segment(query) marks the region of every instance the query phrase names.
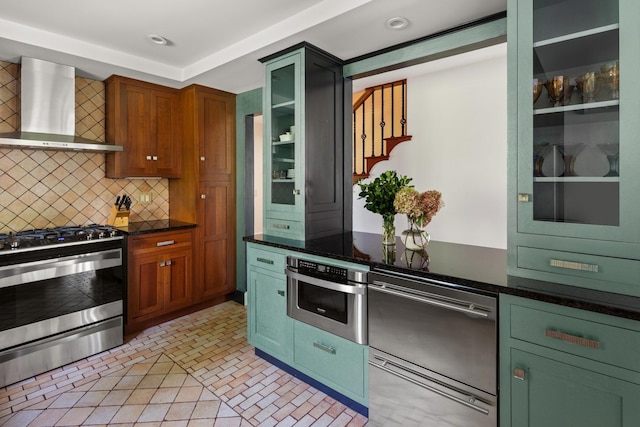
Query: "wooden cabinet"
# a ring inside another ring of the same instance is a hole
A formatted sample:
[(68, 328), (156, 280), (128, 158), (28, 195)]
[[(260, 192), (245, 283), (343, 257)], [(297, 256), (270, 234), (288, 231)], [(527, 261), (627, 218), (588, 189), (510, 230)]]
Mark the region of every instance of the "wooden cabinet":
[(640, 126), (637, 115), (640, 110), (640, 88), (634, 77), (640, 70), (640, 56), (630, 40), (640, 40), (640, 3), (632, 0), (509, 0), (509, 140), (509, 273), (513, 275), (626, 294), (640, 297), (640, 226), (640, 169), (634, 165), (640, 160), (640, 146), (636, 141)]
[(634, 321), (506, 295), (500, 295), (500, 383), (501, 426), (526, 427), (542, 426), (549, 427), (575, 425), (589, 427), (612, 426), (635, 426), (640, 424), (640, 362), (637, 356), (640, 351), (640, 323)]
[(235, 152), (235, 95), (199, 85), (192, 85), (180, 91), (180, 104), (182, 112), (183, 134), (181, 152), (184, 166), (181, 178), (169, 180), (169, 195), (170, 217), (175, 220), (196, 223), (194, 257), (195, 268), (194, 287), (194, 302), (222, 300), (229, 297), (236, 289), (236, 257)]
[(302, 240), (340, 233), (351, 229), (351, 135), (344, 125), (351, 122), (350, 112), (351, 88), (349, 80), (342, 77), (342, 61), (308, 44), (302, 44), (263, 59), (266, 65), (266, 84), (264, 96), (264, 198), (265, 202), (264, 219), (265, 234)]
[(106, 176), (110, 178), (139, 177), (156, 177), (173, 178), (181, 175), (181, 126), (178, 93), (176, 89), (118, 76), (112, 76), (106, 80), (106, 136), (108, 143), (124, 146), (123, 152), (106, 154)]
[(192, 304), (193, 256), (192, 242), (193, 238), (192, 231), (182, 231), (178, 232), (162, 232), (132, 236), (128, 237), (128, 281), (127, 304), (127, 318), (128, 328), (135, 329), (136, 324), (144, 323)]

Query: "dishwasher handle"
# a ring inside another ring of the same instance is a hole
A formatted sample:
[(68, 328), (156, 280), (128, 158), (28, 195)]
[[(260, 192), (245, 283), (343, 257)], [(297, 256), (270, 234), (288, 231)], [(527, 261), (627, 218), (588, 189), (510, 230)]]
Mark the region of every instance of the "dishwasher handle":
[(392, 361), (375, 354), (374, 358), (382, 361), (382, 363), (377, 363), (369, 359), (369, 364), (390, 374), (444, 397), (481, 413), (485, 415), (489, 415), (489, 411), (474, 404), (474, 402), (480, 400), (476, 397), (472, 395), (466, 395), (468, 396), (466, 400), (455, 396), (421, 382), (387, 367), (389, 365), (400, 370), (404, 370), (427, 380), (431, 380), (430, 379), (416, 372), (409, 370), (402, 366), (397, 364)]
[(464, 313), (484, 318), (488, 318), (490, 313), (476, 309), (473, 303), (468, 303), (468, 305), (458, 305), (422, 296), (416, 295), (391, 288), (386, 282), (375, 281), (370, 283), (368, 289), (374, 291), (380, 292), (408, 299), (422, 303), (440, 307), (446, 309)]

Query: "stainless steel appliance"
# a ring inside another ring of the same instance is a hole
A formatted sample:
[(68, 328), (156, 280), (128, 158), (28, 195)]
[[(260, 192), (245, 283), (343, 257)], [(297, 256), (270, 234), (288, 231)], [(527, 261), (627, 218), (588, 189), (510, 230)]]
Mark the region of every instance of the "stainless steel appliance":
[(319, 328), (360, 344), (367, 344), (367, 323), (366, 319), (367, 305), (367, 271), (346, 268), (324, 264), (288, 256), (286, 272), (287, 280), (287, 316)]
[(124, 286), (122, 233), (110, 227), (92, 225), (85, 227), (66, 227), (26, 231), (13, 234), (0, 234), (0, 387), (4, 386), (123, 344), (123, 304)]
[(376, 426), (493, 427), (497, 426), (497, 351), (496, 296), (478, 294), (451, 284), (394, 273), (374, 270), (369, 275), (368, 299), (369, 345), (369, 425)]

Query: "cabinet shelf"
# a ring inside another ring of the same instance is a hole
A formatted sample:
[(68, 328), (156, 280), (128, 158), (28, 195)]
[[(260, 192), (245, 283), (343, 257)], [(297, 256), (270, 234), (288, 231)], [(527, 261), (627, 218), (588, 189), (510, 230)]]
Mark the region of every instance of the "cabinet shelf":
[(535, 42), (532, 46), (536, 48), (578, 39), (594, 35), (605, 33), (611, 31), (619, 30), (620, 26), (616, 23), (596, 28), (592, 28), (587, 30), (569, 34)]
[(289, 158), (280, 158), (274, 157), (273, 160), (277, 162), (291, 163), (295, 163), (295, 159)]
[(271, 108), (274, 109), (279, 109), (286, 108), (290, 110), (293, 110), (295, 107), (295, 100), (290, 100), (288, 101), (276, 104), (273, 104)]
[(291, 145), (295, 143), (295, 140), (290, 140), (292, 141), (276, 141), (272, 142), (272, 145), (275, 146), (287, 145)]
[(543, 183), (613, 183), (620, 182), (619, 177), (597, 177), (579, 176), (574, 177), (534, 177), (533, 181)]
[(614, 107), (618, 107), (620, 103), (619, 100), (610, 100), (608, 101), (601, 101), (589, 103), (585, 103), (579, 104), (556, 107), (543, 108), (534, 110), (534, 115), (551, 114), (568, 112), (573, 111), (584, 111)]

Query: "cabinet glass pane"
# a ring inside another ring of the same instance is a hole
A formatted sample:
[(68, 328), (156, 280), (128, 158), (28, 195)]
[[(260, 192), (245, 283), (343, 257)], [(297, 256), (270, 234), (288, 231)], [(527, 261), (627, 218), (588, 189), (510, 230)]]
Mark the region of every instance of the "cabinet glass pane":
[(619, 167), (619, 100), (621, 96), (619, 89), (620, 68), (619, 63), (619, 14), (617, 1), (587, 0), (534, 0), (533, 27), (533, 62), (532, 79), (533, 113), (532, 117), (534, 220), (619, 226), (620, 181), (624, 176)]
[(295, 186), (295, 123), (296, 119), (295, 114), (296, 99), (295, 82), (295, 65), (292, 64), (281, 68), (273, 70), (271, 74), (271, 135), (272, 141), (271, 164), (271, 203), (291, 205), (295, 204), (294, 190)]

